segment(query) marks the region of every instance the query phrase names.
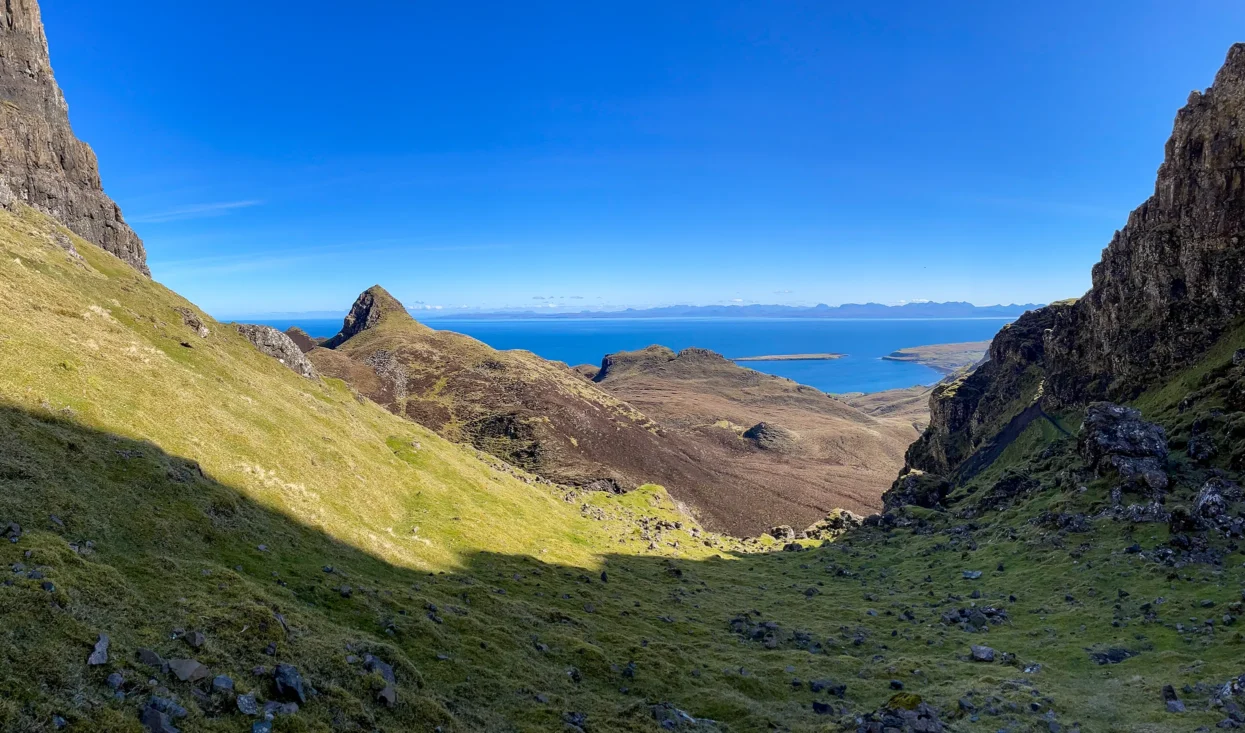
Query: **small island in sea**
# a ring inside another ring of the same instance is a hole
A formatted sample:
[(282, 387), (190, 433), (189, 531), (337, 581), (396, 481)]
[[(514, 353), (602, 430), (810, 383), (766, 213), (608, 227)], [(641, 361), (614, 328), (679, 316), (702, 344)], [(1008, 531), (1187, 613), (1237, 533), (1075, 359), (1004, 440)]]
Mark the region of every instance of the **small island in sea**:
[(847, 355), (839, 353), (808, 353), (804, 354), (793, 354), (767, 355), (740, 357), (733, 358), (732, 361), (739, 362), (784, 361), (819, 361), (839, 359)]

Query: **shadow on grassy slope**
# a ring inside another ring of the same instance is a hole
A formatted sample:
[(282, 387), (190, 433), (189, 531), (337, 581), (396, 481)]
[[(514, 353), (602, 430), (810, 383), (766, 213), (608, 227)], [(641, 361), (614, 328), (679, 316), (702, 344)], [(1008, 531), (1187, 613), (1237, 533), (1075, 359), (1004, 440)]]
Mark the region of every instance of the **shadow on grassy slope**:
[[(1103, 523), (1091, 534), (1049, 533), (1027, 521), (1042, 510), (1065, 508), (1073, 501), (1066, 492), (1048, 491), (1014, 514), (959, 527), (932, 513), (913, 514), (917, 530), (865, 531), (809, 551), (728, 556), (700, 561), (624, 555), (605, 556), (602, 570), (545, 563), (533, 557), (476, 552), (462, 558), (463, 573), (425, 573), (399, 568), (245, 498), (238, 491), (201, 474), (195, 463), (142, 443), (86, 428), (63, 416), (0, 407), (0, 519), (23, 525), (20, 541), (0, 544), (3, 577), (14, 582), (0, 587), (0, 726), (7, 730), (50, 730), (53, 714), (68, 718), (71, 730), (137, 730), (137, 711), (154, 687), (167, 686), (191, 712), (182, 730), (242, 730), (248, 723), (231, 705), (198, 699), (194, 688), (135, 662), (135, 649), (148, 646), (167, 658), (192, 657), (265, 698), (271, 682), (250, 672), (255, 666), (292, 662), (319, 692), (296, 716), (278, 719), (277, 730), (560, 730), (566, 714), (584, 714), (588, 731), (658, 730), (649, 705), (668, 701), (727, 730), (827, 730), (887, 701), (893, 679), (952, 713), (961, 697), (975, 707), (976, 721), (964, 712), (958, 730), (1042, 725), (1045, 715), (1094, 730), (1166, 730), (1159, 686), (1220, 681), (1241, 671), (1235, 630), (1189, 636), (1164, 623), (1140, 624), (1139, 604), (1164, 596), (1174, 618), (1207, 615), (1203, 599), (1225, 606), (1239, 598), (1240, 570), (1193, 565), (1174, 572), (1120, 551), (1133, 541), (1161, 545), (1166, 528)], [(974, 605), (1005, 608), (1010, 620), (982, 635), (938, 623), (943, 612)], [(382, 681), (347, 658), (371, 653), (397, 669), (399, 705), (390, 711), (374, 699)], [(1015, 655), (1013, 664), (984, 665), (967, 660), (968, 645), (982, 643)], [(1140, 653), (1120, 666), (1095, 666), (1086, 649), (1123, 647)], [(776, 622), (772, 641), (745, 639), (730, 621)], [(89, 668), (85, 662), (99, 632), (113, 638), (109, 664)], [(847, 684), (844, 700), (808, 688), (816, 678)], [(197, 651), (173, 636), (176, 629), (204, 632), (207, 643)], [(112, 671), (124, 675), (125, 701), (114, 700), (104, 680)], [(1221, 715), (1199, 711), (1181, 722), (1213, 724)], [(833, 704), (831, 716), (814, 714), (813, 700)], [(979, 581), (963, 580), (962, 569), (985, 570)]]

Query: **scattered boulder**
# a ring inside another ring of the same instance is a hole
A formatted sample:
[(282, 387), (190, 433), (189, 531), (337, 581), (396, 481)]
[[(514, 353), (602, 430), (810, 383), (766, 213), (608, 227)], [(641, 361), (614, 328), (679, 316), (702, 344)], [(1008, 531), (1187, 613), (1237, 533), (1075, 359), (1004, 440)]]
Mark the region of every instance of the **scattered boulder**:
[(206, 637), (202, 632), (196, 631), (191, 631), (183, 637), (187, 644), (196, 649), (201, 648), (206, 642)]
[(150, 649), (144, 648), (139, 648), (136, 653), (136, 657), (139, 662), (143, 664), (159, 670), (167, 672), (167, 664), (159, 654)]
[(194, 311), (187, 307), (178, 307), (174, 309), (181, 315), (184, 325), (192, 329), (200, 338), (205, 339), (210, 335), (210, 331), (204, 323), (202, 318)]
[(377, 700), (386, 706), (392, 708), (397, 704), (397, 694), (396, 687), (392, 684), (388, 684), (376, 693)]
[(172, 659), (167, 662), (169, 670), (182, 682), (196, 682), (200, 680), (208, 678), (211, 674), (208, 668), (196, 660), (192, 659)]
[(614, 478), (601, 478), (592, 481), (582, 486), (584, 490), (601, 492), (618, 495), (626, 494), (628, 490)]
[(389, 707), (393, 707), (397, 702), (396, 677), (392, 666), (376, 657), (370, 654), (364, 656), (364, 667), (367, 672), (379, 674), (386, 684), (377, 694), (377, 700)]
[(846, 684), (841, 684), (829, 679), (811, 680), (808, 686), (813, 693), (819, 693), (824, 691), (831, 695), (841, 698), (845, 696), (847, 687)]
[(881, 709), (863, 716), (856, 728), (857, 733), (942, 733), (946, 729), (939, 716), (939, 711), (922, 700), (920, 696), (909, 693), (902, 693), (893, 696)]
[(772, 527), (765, 532), (777, 541), (790, 541), (796, 539), (796, 534), (793, 528), (785, 525)]
[(661, 727), (668, 730), (694, 728), (700, 728), (703, 724), (712, 725), (712, 721), (698, 719), (668, 702), (663, 702), (649, 707), (653, 717)]
[(180, 729), (172, 725), (172, 719), (186, 717), (187, 713), (186, 709), (171, 699), (153, 695), (139, 711), (139, 720), (150, 733), (180, 733)]
[(1090, 657), (1095, 663), (1100, 665), (1117, 664), (1137, 655), (1137, 652), (1122, 648), (1110, 648), (1102, 652), (1090, 652)]
[(226, 694), (232, 693), (234, 689), (234, 681), (229, 677), (225, 675), (216, 675), (212, 681), (212, 691), (217, 693)]
[(1105, 515), (1118, 521), (1140, 524), (1145, 523), (1166, 523), (1170, 521), (1171, 515), (1161, 503), (1154, 501), (1143, 504), (1131, 504), (1126, 507), (1116, 506), (1106, 511)]
[(98, 639), (94, 646), (92, 653), (88, 657), (87, 664), (91, 666), (99, 666), (107, 663), (109, 658), (108, 653), (110, 642), (108, 635), (102, 633), (98, 635)]
[(172, 725), (169, 715), (153, 707), (146, 707), (140, 710), (139, 719), (141, 724), (151, 733), (180, 733), (180, 729)]
[(306, 702), (305, 682), (295, 666), (288, 664), (278, 664), (275, 669), (274, 676), (277, 694), (282, 699), (302, 703)]
[[(1195, 462), (1203, 465), (1209, 463), (1214, 458), (1218, 451), (1213, 435), (1195, 430), (1188, 441), (1186, 447), (1186, 455)], [(1193, 426), (1197, 426), (1196, 420)]]
[(970, 648), (972, 661), (991, 663), (995, 660), (995, 650), (991, 647), (980, 645), (974, 645)]
[(295, 702), (282, 702), (271, 700), (264, 703), (262, 711), (265, 719), (269, 719), (275, 716), (291, 716), (296, 714), (299, 709), (299, 704)]
[(259, 714), (260, 709), (254, 694), (248, 694), (237, 695), (235, 700), (238, 710), (243, 714), (249, 716), (254, 716)]
[(940, 620), (943, 624), (957, 626), (967, 631), (975, 632), (988, 630), (992, 626), (1003, 624), (1009, 619), (1005, 610), (989, 606), (972, 606), (956, 609), (943, 613)]

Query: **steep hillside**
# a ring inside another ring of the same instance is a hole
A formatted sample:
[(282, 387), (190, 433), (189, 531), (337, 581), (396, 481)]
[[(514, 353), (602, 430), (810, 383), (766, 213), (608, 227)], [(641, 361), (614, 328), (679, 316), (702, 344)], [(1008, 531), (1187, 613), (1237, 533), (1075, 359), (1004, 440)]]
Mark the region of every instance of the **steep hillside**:
[(835, 507), (865, 514), (877, 509), (876, 497), (889, 485), (902, 462), (903, 450), (918, 435), (910, 420), (868, 416), (844, 402), (809, 387), (743, 367), (711, 351), (693, 348), (676, 353), (666, 347), (654, 346), (641, 351), (608, 354), (592, 379), (608, 392), (641, 410), (660, 424), (667, 434), (687, 435), (712, 451), (707, 457), (721, 477), (718, 490), (729, 503), (722, 508), (745, 516), (774, 518), (772, 524), (810, 525)]
[[(808, 526), (838, 507), (864, 514), (878, 506), (878, 498), (902, 462), (903, 448), (917, 434), (909, 422), (876, 420), (814, 390), (738, 367), (715, 355), (712, 362), (722, 379), (666, 380), (653, 371), (658, 383), (620, 375), (627, 355), (609, 356), (596, 385), (566, 366), (523, 351), (498, 351), (468, 336), (431, 329), (417, 322), (383, 288), (375, 287), (361, 295), (345, 320), (342, 332), (308, 355), (322, 373), (345, 380), (364, 395), (456, 442), (466, 442), (554, 482), (607, 490), (627, 490), (648, 482), (661, 484), (710, 528), (750, 536), (776, 525)], [(784, 421), (805, 434), (792, 451), (765, 450), (740, 434), (765, 419)]]
[[(472, 630), (472, 644), (505, 632), (472, 620), (466, 580), (442, 590), (435, 574), (489, 566), (481, 552), (591, 568), (602, 562), (597, 548), (644, 551), (657, 535), (692, 542), (663, 492), (648, 489), (622, 500), (542, 486), (352, 395), (342, 382), (305, 378), (258, 351), (245, 337), (31, 209), (0, 214), (0, 436), (0, 517), (7, 529), (0, 553), (14, 572), (0, 590), (5, 662), (0, 677), (0, 726), (7, 730), (48, 728), (54, 713), (81, 724), (81, 730), (133, 730), (152, 669), (136, 662), (136, 649), (147, 646), (170, 658), (194, 658), (246, 688), (265, 689), (251, 667), (291, 661), (319, 690), (323, 701), (310, 720), (347, 720), (349, 729), (376, 725), (370, 679), (344, 661), (351, 650), (383, 655), (398, 671), (401, 704), (386, 716), (386, 726), (453, 721), (442, 701), (418, 693), (434, 650), (464, 655), (430, 678), (477, 674), (478, 685), (498, 675), (469, 672), (482, 652), (446, 640), (451, 629)], [(110, 662), (97, 668), (84, 664), (99, 632), (111, 638)], [(482, 709), (463, 715), (465, 729), (477, 729), (504, 712)], [(214, 728), (199, 714), (190, 715), (193, 729), (237, 730), (238, 713), (228, 705), (233, 721)], [(120, 673), (126, 701), (110, 702), (110, 672)], [(516, 606), (500, 615), (528, 625), (529, 613)], [(654, 516), (653, 534), (629, 518), (635, 513)], [(206, 634), (206, 644), (188, 643), (177, 630)], [(191, 705), (191, 686), (180, 686), (182, 705)], [(84, 703), (69, 703), (84, 688), (92, 691)], [(512, 652), (528, 641), (507, 641)], [(204, 702), (204, 715), (221, 712)]]

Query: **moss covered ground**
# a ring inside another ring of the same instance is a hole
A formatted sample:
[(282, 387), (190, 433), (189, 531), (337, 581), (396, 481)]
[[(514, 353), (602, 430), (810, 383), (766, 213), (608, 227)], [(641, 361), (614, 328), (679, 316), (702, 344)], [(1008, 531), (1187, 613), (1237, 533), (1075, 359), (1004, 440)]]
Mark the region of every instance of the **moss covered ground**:
[[(908, 509), (899, 527), (859, 529), (831, 543), (802, 542), (798, 553), (772, 541), (742, 542), (701, 532), (654, 486), (622, 496), (579, 493), (541, 482), (386, 412), (335, 381), (302, 379), (172, 293), (34, 213), (0, 214), (0, 528), (17, 521), (21, 535), (0, 550), (0, 729), (34, 730), (142, 731), (138, 713), (153, 696), (175, 698), (187, 713), (171, 722), (186, 731), (246, 731), (253, 721), (206, 681), (187, 683), (137, 660), (140, 647), (170, 658), (193, 658), (263, 700), (277, 696), (269, 672), (278, 663), (294, 664), (315, 691), (295, 714), (276, 716), (276, 731), (658, 731), (666, 702), (702, 720), (705, 729), (813, 731), (852, 729), (861, 714), (920, 698), (936, 706), (953, 730), (1168, 731), (1213, 726), (1225, 715), (1208, 707), (1212, 688), (1245, 671), (1245, 650), (1235, 622), (1245, 578), (1239, 547), (1214, 539), (1221, 563), (1165, 561), (1168, 526), (1089, 519), (1090, 531), (1058, 526), (1054, 514), (1094, 514), (1107, 503), (1112, 481), (1081, 473), (1073, 440), (1037, 421), (992, 465), (959, 490), (957, 510), (982, 502), (1011, 471), (1041, 487), (968, 519), (953, 512)], [(1139, 402), (1148, 414), (1183, 425), (1177, 405), (1204, 377), (1190, 372)], [(1173, 503), (1188, 502), (1210, 469), (1175, 456)], [(386, 682), (359, 661), (370, 653), (395, 668), (397, 705), (376, 699)], [(984, 631), (941, 620), (952, 609), (1004, 610)], [(1185, 701), (1187, 713), (1167, 713), (1160, 690), (1171, 683)], [(1214, 351), (1205, 370), (1229, 378), (1231, 349)], [(100, 633), (112, 640), (106, 664), (86, 664)], [(179, 308), (190, 308), (211, 330), (205, 339), (184, 324)], [(1092, 655), (1114, 648), (1132, 655), (1117, 664), (1098, 664)], [(973, 643), (998, 651), (992, 664), (970, 659)], [(1077, 415), (1054, 416), (1075, 433)]]

